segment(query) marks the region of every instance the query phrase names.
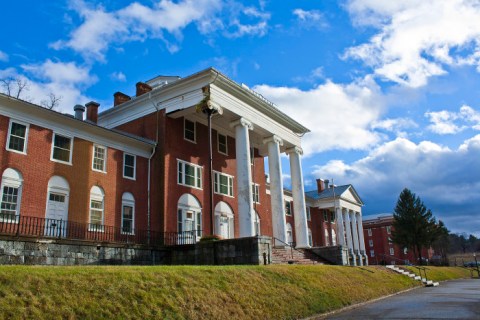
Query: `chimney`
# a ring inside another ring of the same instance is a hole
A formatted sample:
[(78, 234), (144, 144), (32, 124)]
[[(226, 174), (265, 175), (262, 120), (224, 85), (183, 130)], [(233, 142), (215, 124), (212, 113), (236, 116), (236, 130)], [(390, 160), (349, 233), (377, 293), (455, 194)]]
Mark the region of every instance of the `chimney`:
[(137, 82), (136, 85), (136, 95), (137, 97), (146, 93), (152, 91), (152, 87), (149, 85), (145, 83), (141, 82)]
[(320, 193), (325, 190), (325, 183), (323, 179), (316, 179), (317, 185), (317, 192)]
[(98, 108), (100, 104), (96, 103), (98, 102), (90, 101), (85, 105), (87, 109), (87, 111), (86, 120), (96, 124), (98, 120)]
[(327, 178), (325, 181), (324, 179), (325, 189), (327, 189), (329, 188), (329, 181)]
[(114, 107), (119, 105), (123, 103), (131, 100), (131, 97), (121, 92), (118, 92), (114, 93)]
[(75, 119), (82, 120), (83, 122), (83, 114), (85, 110), (85, 107), (81, 105), (75, 105), (74, 108), (75, 116), (74, 114)]

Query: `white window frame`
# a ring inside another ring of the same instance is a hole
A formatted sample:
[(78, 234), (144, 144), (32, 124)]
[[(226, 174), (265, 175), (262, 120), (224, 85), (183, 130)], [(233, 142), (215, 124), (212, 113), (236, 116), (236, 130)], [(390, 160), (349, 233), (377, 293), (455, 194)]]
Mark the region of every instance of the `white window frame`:
[[(99, 232), (104, 232), (105, 212), (105, 197), (104, 190), (98, 187), (102, 192), (104, 194), (102, 195), (92, 192), (93, 187), (90, 192), (89, 203), (89, 220), (88, 231)], [(101, 210), (102, 214), (102, 220), (100, 225), (92, 223), (92, 209), (97, 211), (100, 209), (96, 208), (92, 208), (92, 201), (94, 201), (101, 202), (102, 206)]]
[(260, 185), (255, 183), (252, 183), (252, 192), (253, 202), (255, 203), (260, 204)]
[[(196, 121), (193, 121), (186, 118), (184, 118), (183, 134), (184, 140), (194, 143), (196, 143), (196, 126)], [(192, 140), (186, 137), (186, 122), (188, 121), (192, 123), (193, 123), (194, 128), (193, 133), (194, 139)]]
[(370, 257), (373, 257), (371, 258), (375, 257), (375, 253), (374, 250), (370, 250)]
[[(135, 234), (135, 201), (132, 194), (127, 192), (122, 195), (121, 220), (121, 232), (122, 234), (133, 235)], [(124, 208), (126, 207), (131, 207), (132, 209), (132, 220), (131, 218), (132, 227), (130, 232), (126, 231), (124, 231), (124, 215), (125, 213)]]
[(330, 246), (330, 235), (328, 229), (325, 228), (324, 230), (325, 246)]
[(374, 246), (373, 241), (374, 240), (369, 240), (369, 247), (373, 247)]
[[(226, 155), (228, 155), (228, 136), (220, 133), (217, 133), (217, 149), (219, 153)], [(221, 151), (220, 148), (220, 136), (226, 137), (225, 138), (225, 152)]]
[[(6, 150), (17, 153), (26, 155), (27, 153), (28, 136), (29, 130), (29, 124), (21, 121), (13, 120), (15, 119), (10, 119), (9, 124), (7, 141), (6, 142)], [(14, 123), (25, 126), (26, 127), (25, 132), (23, 151), (12, 149), (9, 148), (11, 136), (12, 124)]]
[(370, 228), (368, 229), (367, 230), (369, 238), (370, 237), (372, 236), (372, 229)]
[[(201, 190), (203, 189), (203, 184), (202, 180), (203, 172), (203, 167), (189, 162), (178, 159), (177, 160), (177, 184), (184, 186), (193, 188)], [(195, 168), (194, 173), (194, 177), (195, 185), (193, 186), (185, 183), (185, 165), (191, 166)], [(182, 167), (182, 172), (180, 177), (180, 175), (179, 168), (180, 164)], [(200, 176), (196, 176), (198, 175), (198, 170), (196, 169), (200, 169)], [(200, 186), (197, 186), (197, 181), (199, 181)]]
[(311, 213), (310, 209), (312, 209), (308, 206), (306, 206), (306, 213), (307, 221), (311, 221)]
[[(51, 155), (50, 160), (56, 162), (65, 164), (72, 165), (73, 145), (74, 137), (72, 136), (67, 135), (54, 132), (53, 131), (52, 140)], [(55, 146), (54, 144), (56, 135), (57, 136), (59, 136), (70, 139), (69, 157), (69, 161), (68, 162), (61, 160), (53, 158)]]
[(313, 239), (312, 232), (310, 228), (308, 228), (308, 242), (310, 247), (313, 247)]
[(394, 256), (395, 252), (394, 254), (394, 249), (392, 246), (390, 249), (389, 247), (390, 255), (393, 256)]
[(391, 226), (386, 226), (386, 230), (387, 234), (391, 234)]
[[(20, 214), (20, 210), (22, 194), (23, 186), (23, 180), (22, 176), (20, 172), (16, 170), (11, 168), (6, 168), (3, 174), (2, 179), (0, 186), (0, 208), (3, 201), (3, 191), (5, 187), (16, 188), (17, 190), (17, 199), (15, 209), (15, 219), (8, 218), (4, 219), (3, 215), (0, 213), (0, 222), (13, 223), (18, 223), (18, 218)], [(19, 179), (15, 178), (15, 179), (11, 177), (5, 176), (5, 171), (9, 170), (9, 169), (15, 171), (19, 175)]]
[[(234, 196), (234, 176), (229, 175), (221, 172), (216, 171), (212, 171), (214, 172), (214, 179), (213, 183), (214, 193), (217, 194), (222, 195), (233, 198)], [(227, 186), (229, 194), (222, 193), (220, 190), (220, 176), (223, 176), (227, 178), (228, 185)]]
[[(136, 155), (124, 152), (123, 157), (122, 175), (123, 177), (124, 178), (132, 180), (136, 180)], [(133, 157), (133, 162), (134, 160), (133, 167), (133, 177), (127, 176), (125, 174), (126, 161), (125, 160), (127, 155)]]
[[(284, 207), (285, 215), (288, 216), (292, 216), (292, 210), (291, 201), (285, 200), (284, 203)], [(287, 209), (287, 204), (289, 209), (288, 211)]]
[[(107, 151), (108, 151), (107, 147), (101, 145), (95, 144), (93, 145), (92, 162), (92, 170), (98, 172), (106, 173), (107, 161)], [(101, 170), (94, 168), (95, 158), (95, 154), (96, 148), (103, 149), (104, 151), (103, 166), (102, 170)]]

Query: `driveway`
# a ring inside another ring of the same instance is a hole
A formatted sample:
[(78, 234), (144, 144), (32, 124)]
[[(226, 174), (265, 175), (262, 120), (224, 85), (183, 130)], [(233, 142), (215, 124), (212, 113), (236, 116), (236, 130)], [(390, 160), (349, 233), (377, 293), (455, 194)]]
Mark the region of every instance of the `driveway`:
[(476, 279), (465, 279), (445, 282), (440, 283), (439, 287), (425, 287), (413, 290), (353, 309), (331, 315), (325, 319), (480, 319), (480, 280)]

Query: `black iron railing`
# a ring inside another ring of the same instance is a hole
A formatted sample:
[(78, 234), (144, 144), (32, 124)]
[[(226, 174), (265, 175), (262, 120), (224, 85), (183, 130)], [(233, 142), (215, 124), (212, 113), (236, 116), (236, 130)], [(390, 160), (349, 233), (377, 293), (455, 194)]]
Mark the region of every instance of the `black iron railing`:
[(46, 238), (53, 238), (113, 243), (154, 245), (161, 246), (168, 246), (192, 244), (196, 243), (200, 238), (202, 234), (202, 230), (198, 230), (179, 232), (155, 232), (131, 228), (124, 228), (99, 224), (83, 223), (65, 220), (61, 220), (20, 215), (0, 214), (0, 234), (4, 235), (21, 236), (30, 236)]

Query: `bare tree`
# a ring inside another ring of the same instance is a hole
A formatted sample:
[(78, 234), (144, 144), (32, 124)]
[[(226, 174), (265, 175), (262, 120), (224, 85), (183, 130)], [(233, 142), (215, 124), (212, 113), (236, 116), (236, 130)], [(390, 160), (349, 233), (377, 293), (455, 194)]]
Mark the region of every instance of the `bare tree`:
[(51, 91), (48, 96), (48, 100), (43, 100), (41, 101), (41, 105), (46, 108), (51, 110), (57, 108), (60, 102), (63, 97), (61, 96), (57, 96), (53, 93)]
[(12, 97), (19, 99), (24, 91), (27, 91), (29, 86), (28, 81), (19, 77), (18, 77), (13, 78), (11, 77), (9, 78), (0, 79), (0, 83), (2, 87), (5, 94)]

